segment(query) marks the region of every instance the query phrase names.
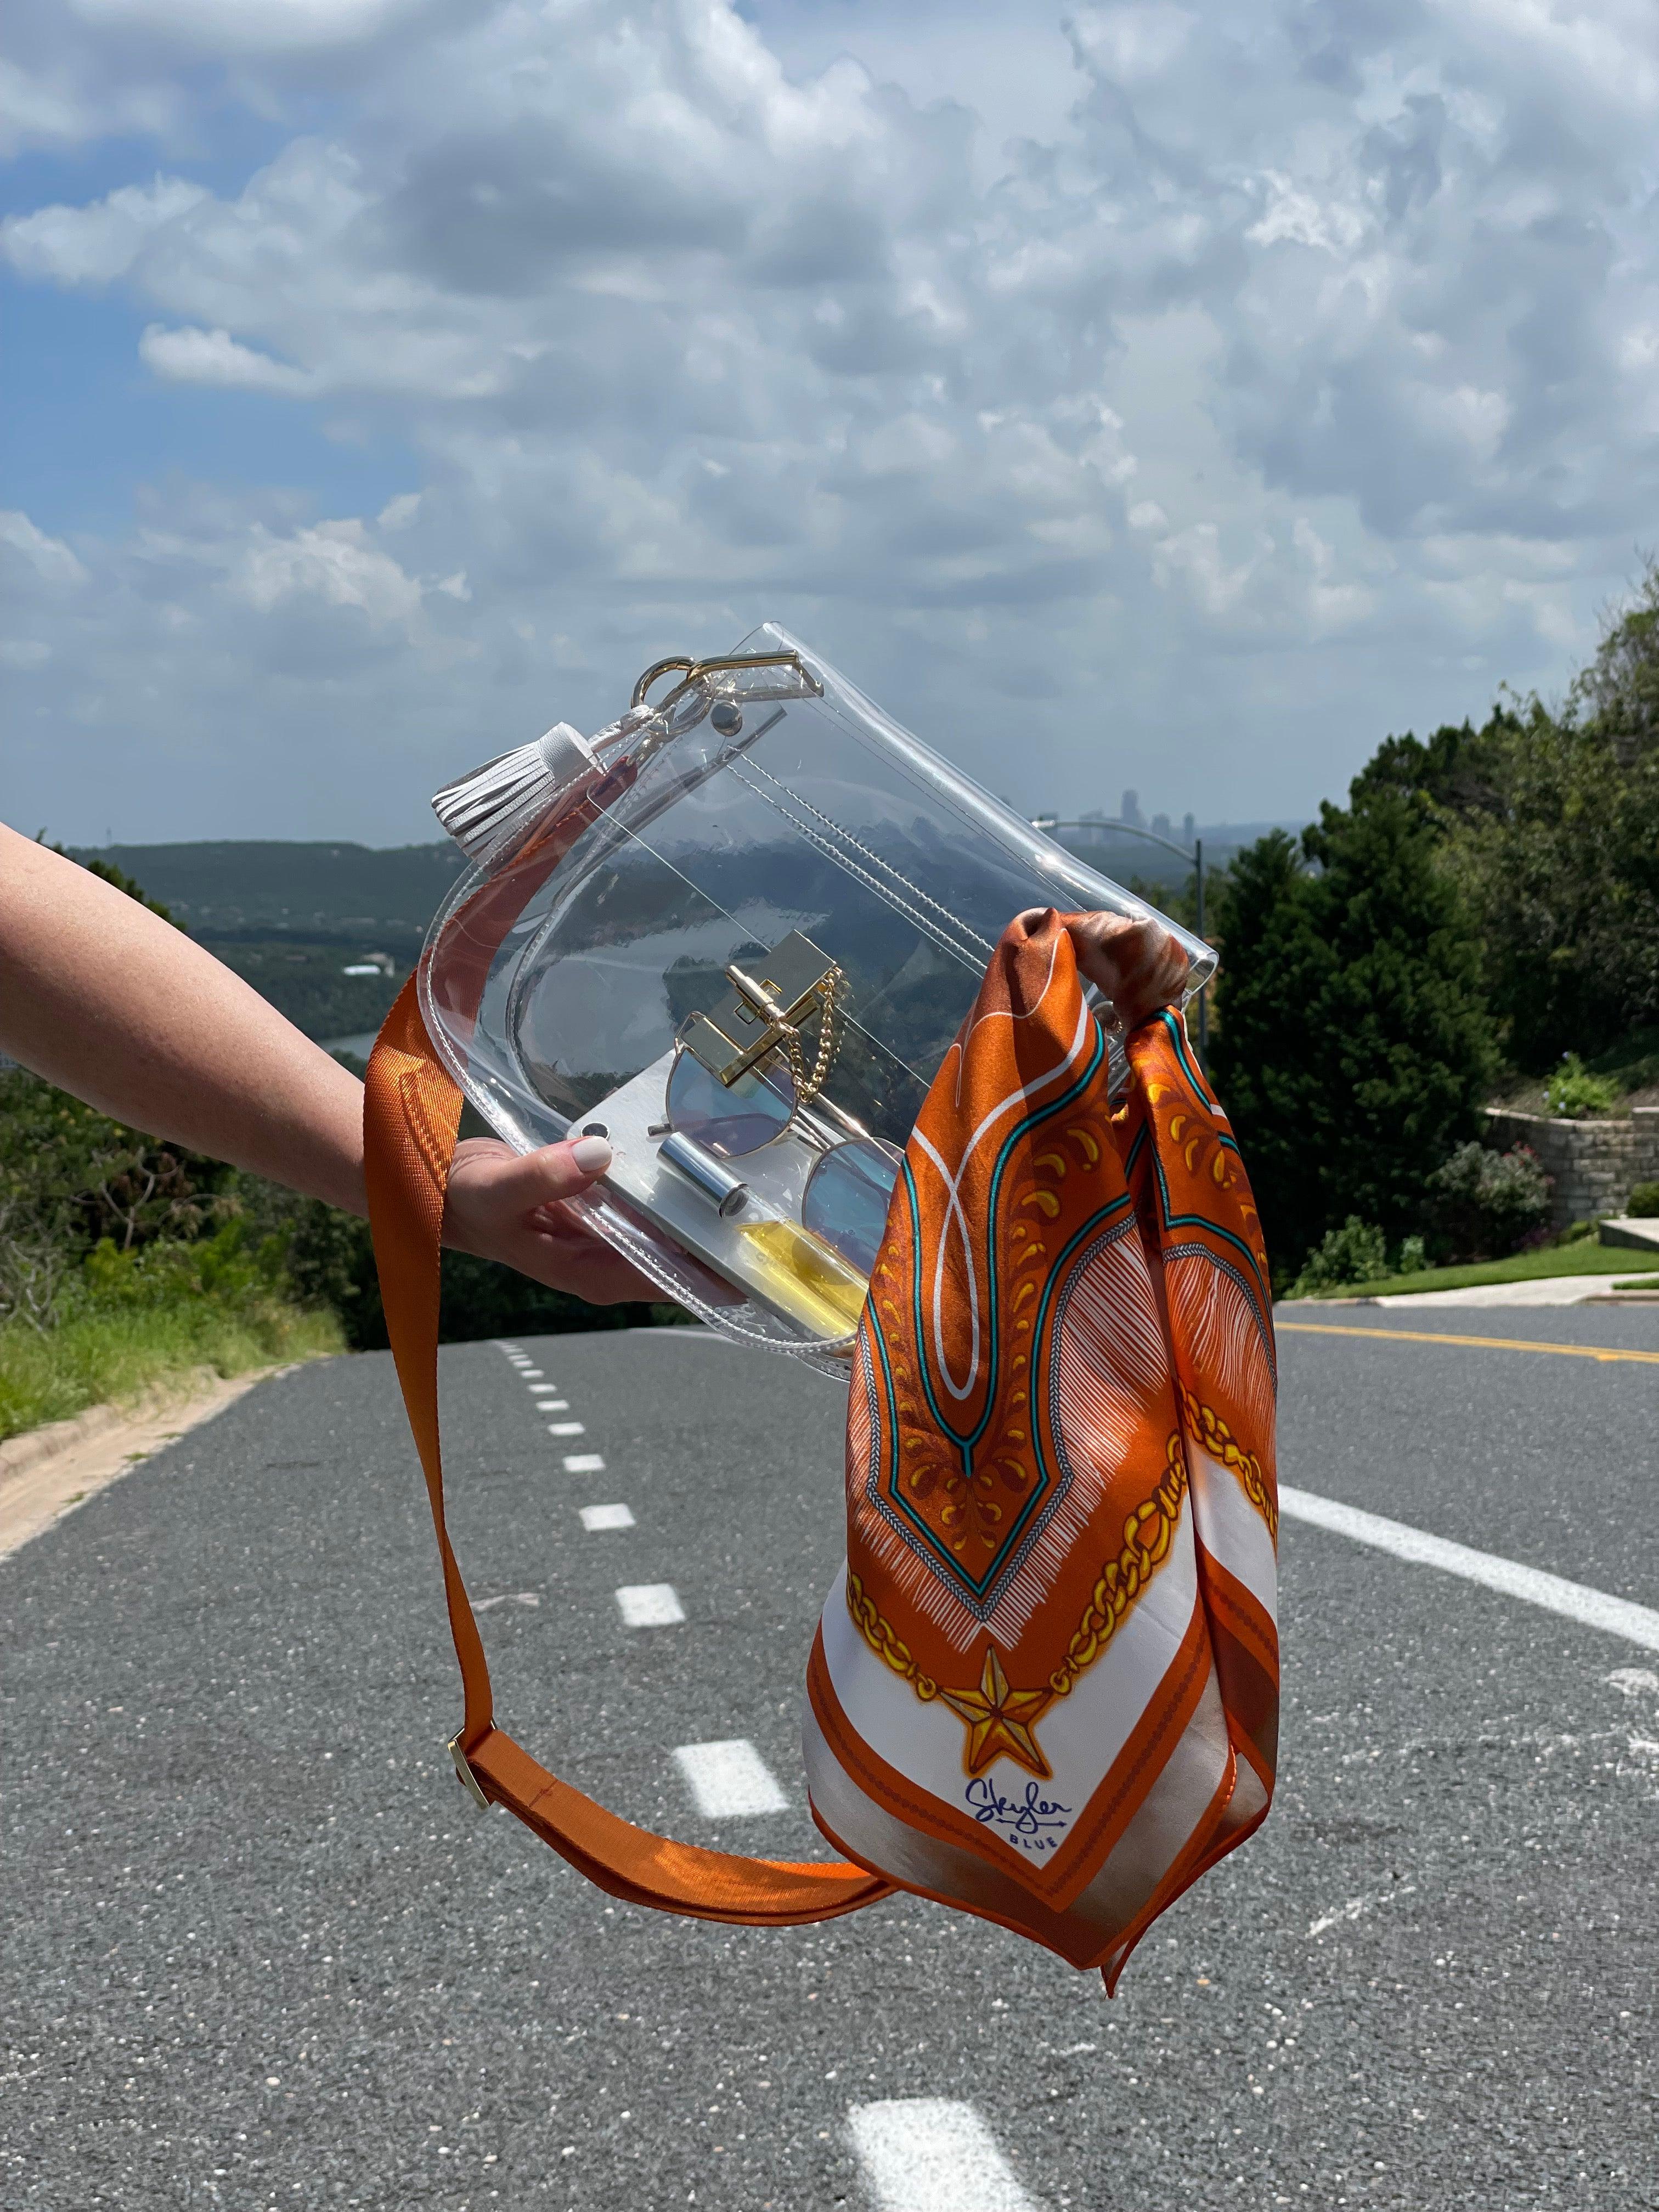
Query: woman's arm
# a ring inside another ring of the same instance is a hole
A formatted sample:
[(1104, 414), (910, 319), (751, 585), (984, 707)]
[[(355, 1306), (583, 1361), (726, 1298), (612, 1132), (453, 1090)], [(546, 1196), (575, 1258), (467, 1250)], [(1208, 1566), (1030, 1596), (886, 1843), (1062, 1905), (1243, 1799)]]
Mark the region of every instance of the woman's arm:
[[(0, 1047), (25, 1066), (116, 1119), (363, 1215), (362, 1085), (243, 981), (178, 929), (76, 864), (0, 824)], [(522, 1156), (489, 1139), (458, 1146), (444, 1226), (445, 1241), (598, 1303), (661, 1295), (558, 1205), (586, 1188), (611, 1163), (608, 1145), (586, 1138)]]

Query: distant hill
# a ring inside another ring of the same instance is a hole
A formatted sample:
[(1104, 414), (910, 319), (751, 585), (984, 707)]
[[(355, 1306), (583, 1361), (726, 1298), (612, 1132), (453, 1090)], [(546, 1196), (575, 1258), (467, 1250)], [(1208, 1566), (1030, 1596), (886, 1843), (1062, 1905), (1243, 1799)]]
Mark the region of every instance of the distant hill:
[[(467, 864), (449, 842), (382, 849), (349, 842), (228, 841), (160, 845), (121, 845), (79, 851), (75, 857), (112, 862), (169, 908), (175, 921), (255, 988), (307, 1036), (323, 1042), (376, 1030), (416, 958), (429, 921)], [(377, 954), (390, 963), (390, 973), (348, 975)]]
[(79, 859), (101, 858), (123, 868), (168, 907), (193, 935), (207, 939), (252, 931), (262, 936), (292, 932), (308, 936), (395, 939), (383, 948), (412, 962), (432, 915), (467, 864), (449, 842), (378, 849), (356, 843), (269, 841), (227, 841), (156, 845), (118, 845), (76, 853)]
[[(306, 1034), (321, 1042), (362, 1036), (376, 1030), (418, 955), (429, 921), (467, 865), (458, 848), (446, 842), (381, 849), (351, 842), (304, 842), (271, 840), (111, 846), (76, 854), (115, 864), (170, 909), (176, 921), (268, 999)], [(1059, 833), (1060, 841), (1103, 874), (1160, 894), (1179, 893), (1190, 872), (1185, 859), (1104, 822)], [(1217, 867), (1273, 826), (1299, 831), (1300, 823), (1200, 824), (1208, 866)], [(390, 963), (390, 973), (347, 975), (377, 954)]]

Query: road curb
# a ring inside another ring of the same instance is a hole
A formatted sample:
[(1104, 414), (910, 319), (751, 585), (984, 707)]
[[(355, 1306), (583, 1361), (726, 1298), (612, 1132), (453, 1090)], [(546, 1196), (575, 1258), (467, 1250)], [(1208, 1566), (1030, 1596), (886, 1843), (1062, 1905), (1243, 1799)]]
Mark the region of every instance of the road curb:
[(99, 1404), (72, 1418), (50, 1424), (0, 1443), (0, 1489), (14, 1477), (106, 1430), (128, 1415), (114, 1404)]

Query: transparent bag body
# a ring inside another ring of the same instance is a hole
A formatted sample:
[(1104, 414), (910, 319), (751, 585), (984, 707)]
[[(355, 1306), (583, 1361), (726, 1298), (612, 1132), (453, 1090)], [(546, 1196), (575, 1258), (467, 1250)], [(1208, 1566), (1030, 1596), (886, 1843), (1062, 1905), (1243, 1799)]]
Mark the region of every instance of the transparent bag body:
[[(433, 1042), (470, 1101), (507, 1142), (526, 1151), (598, 1125), (613, 1146), (613, 1168), (574, 1207), (671, 1298), (728, 1334), (843, 1372), (867, 1280), (861, 1266), (807, 1226), (822, 1189), (867, 1216), (874, 1200), (859, 1164), (892, 1175), (927, 1091), (1010, 919), (1035, 906), (1146, 915), (1150, 908), (1050, 842), (899, 726), (811, 650), (768, 623), (721, 663), (661, 665), (683, 678), (655, 708), (642, 699), (587, 744), (568, 731), (557, 787), (517, 814), (458, 886), (429, 932), (418, 976), (422, 1010)], [(1167, 921), (1189, 956), (1189, 994), (1214, 970), (1210, 948)], [(668, 1108), (670, 1081), (715, 1115), (708, 1124)], [(733, 1079), (739, 1047), (763, 1043), (769, 1028), (780, 1040)], [(727, 1123), (745, 1097), (764, 1113)]]

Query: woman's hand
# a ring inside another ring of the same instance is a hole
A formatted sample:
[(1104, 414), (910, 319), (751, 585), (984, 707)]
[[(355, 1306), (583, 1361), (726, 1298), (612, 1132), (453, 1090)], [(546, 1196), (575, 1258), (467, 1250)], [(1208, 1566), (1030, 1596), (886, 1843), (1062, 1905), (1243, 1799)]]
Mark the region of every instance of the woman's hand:
[(586, 1190), (611, 1164), (611, 1146), (601, 1137), (582, 1137), (523, 1155), (495, 1139), (469, 1139), (458, 1143), (450, 1172), (441, 1239), (450, 1248), (502, 1262), (538, 1282), (597, 1304), (663, 1298), (660, 1289), (635, 1270), (623, 1255), (586, 1227), (564, 1202)]
[(1162, 924), (1150, 917), (1134, 919), (1103, 912), (1065, 916), (1080, 975), (1109, 999), (1125, 1033), (1136, 1030), (1162, 1007), (1179, 1002), (1189, 966), (1187, 954)]

